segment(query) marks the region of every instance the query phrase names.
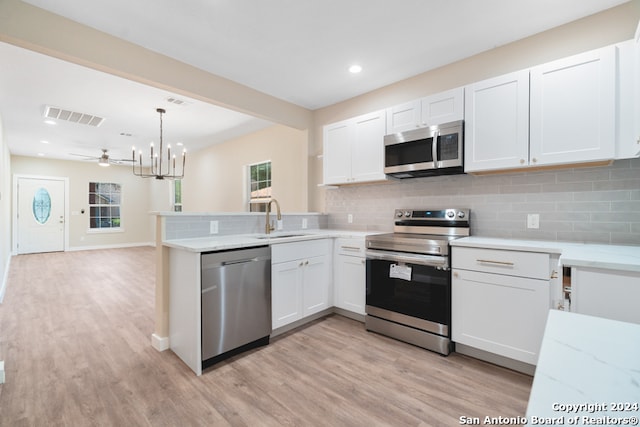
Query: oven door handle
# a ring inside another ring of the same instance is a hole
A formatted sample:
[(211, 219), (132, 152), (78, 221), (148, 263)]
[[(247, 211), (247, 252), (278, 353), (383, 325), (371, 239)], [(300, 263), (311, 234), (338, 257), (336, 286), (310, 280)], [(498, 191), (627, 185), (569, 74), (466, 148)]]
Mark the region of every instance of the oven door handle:
[(392, 262), (398, 262), (438, 267), (448, 267), (448, 257), (417, 254), (410, 254), (401, 252), (372, 250), (367, 250), (365, 254), (367, 259), (391, 261)]

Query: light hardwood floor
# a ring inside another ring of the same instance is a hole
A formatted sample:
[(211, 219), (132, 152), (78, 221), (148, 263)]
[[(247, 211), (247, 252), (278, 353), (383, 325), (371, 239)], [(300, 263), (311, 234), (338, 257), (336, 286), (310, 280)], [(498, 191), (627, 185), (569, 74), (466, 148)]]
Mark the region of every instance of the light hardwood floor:
[(0, 359), (5, 361), (6, 384), (0, 385), (0, 426), (417, 426), (457, 426), (461, 417), (524, 416), (532, 381), (531, 377), (454, 353), (446, 357), (366, 331), (361, 323), (334, 314), (271, 340), (270, 344), (209, 368), (198, 378), (170, 351), (159, 352), (150, 347), (154, 312), (154, 248), (132, 248), (77, 252), (22, 255), (12, 259), (4, 303), (0, 305)]

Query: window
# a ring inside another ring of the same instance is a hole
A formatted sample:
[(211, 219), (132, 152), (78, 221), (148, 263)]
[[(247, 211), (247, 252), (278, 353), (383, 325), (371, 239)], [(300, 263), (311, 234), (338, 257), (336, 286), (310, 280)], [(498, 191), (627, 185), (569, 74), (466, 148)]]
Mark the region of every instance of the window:
[(173, 195), (172, 200), (173, 210), (176, 212), (181, 212), (182, 210), (182, 189), (181, 180), (177, 179), (173, 181)]
[(264, 212), (266, 209), (266, 203), (272, 198), (271, 183), (271, 161), (249, 165), (249, 212)]
[(49, 218), (51, 213), (51, 198), (49, 192), (44, 188), (39, 188), (36, 192), (33, 198), (32, 205), (32, 209), (34, 217), (39, 224), (45, 224)]
[(90, 229), (119, 229), (121, 226), (120, 208), (121, 202), (121, 184), (107, 183), (89, 182), (89, 189)]

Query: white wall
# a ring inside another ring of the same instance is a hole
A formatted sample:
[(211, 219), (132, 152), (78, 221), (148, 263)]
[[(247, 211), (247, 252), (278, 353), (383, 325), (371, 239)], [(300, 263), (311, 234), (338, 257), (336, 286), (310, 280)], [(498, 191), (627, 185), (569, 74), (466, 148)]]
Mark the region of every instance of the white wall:
[(189, 155), (183, 185), (183, 211), (188, 212), (240, 212), (247, 211), (246, 202), (246, 165), (267, 161), (272, 161), (272, 194), (279, 202), (283, 212), (307, 212), (307, 132), (280, 125), (276, 125), (266, 129), (210, 147)]
[[(133, 175), (129, 167), (113, 165), (106, 168), (98, 166), (97, 162), (69, 161), (18, 156), (11, 156), (12, 173), (18, 175), (61, 177), (69, 178), (69, 209), (72, 215), (67, 219), (69, 228), (69, 250), (142, 245), (153, 242), (153, 225), (156, 217), (149, 215), (152, 186), (157, 184), (153, 180), (140, 178)], [(111, 233), (88, 233), (89, 221), (88, 186), (90, 182), (114, 182), (122, 185), (122, 199), (121, 212), (123, 232)], [(81, 213), (84, 208), (85, 214)]]
[(4, 139), (4, 133), (2, 119), (0, 115), (0, 302), (2, 302), (5, 288), (11, 254), (11, 204), (11, 180), (10, 155)]

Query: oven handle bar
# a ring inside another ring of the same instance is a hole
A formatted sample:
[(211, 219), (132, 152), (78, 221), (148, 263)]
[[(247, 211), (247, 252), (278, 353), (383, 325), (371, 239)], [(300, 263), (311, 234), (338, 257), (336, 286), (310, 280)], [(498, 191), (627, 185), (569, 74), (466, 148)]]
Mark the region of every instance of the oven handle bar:
[(391, 251), (368, 250), (364, 253), (367, 259), (383, 260), (388, 261), (415, 264), (438, 267), (448, 267), (448, 257), (417, 254), (410, 254), (401, 252)]

